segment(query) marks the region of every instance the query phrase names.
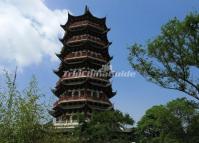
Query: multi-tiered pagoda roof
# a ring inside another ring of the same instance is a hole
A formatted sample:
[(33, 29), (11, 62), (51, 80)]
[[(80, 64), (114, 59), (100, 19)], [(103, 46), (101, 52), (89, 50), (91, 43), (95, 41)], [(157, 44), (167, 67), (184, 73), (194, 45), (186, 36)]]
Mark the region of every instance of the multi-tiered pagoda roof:
[(78, 113), (82, 113), (89, 117), (93, 111), (102, 111), (109, 110), (113, 108), (112, 103), (108, 100), (116, 94), (112, 90), (111, 82), (110, 81), (111, 75), (109, 67), (109, 64), (112, 58), (109, 54), (108, 49), (111, 44), (112, 43), (108, 41), (107, 34), (110, 29), (106, 27), (106, 18), (98, 18), (92, 15), (88, 8), (86, 7), (84, 14), (80, 16), (74, 16), (68, 13), (68, 20), (66, 24), (60, 26), (65, 30), (65, 34), (62, 39), (60, 39), (63, 45), (61, 52), (57, 56), (61, 62), (59, 68), (53, 71), (59, 77), (59, 81), (57, 83), (55, 87), (52, 91), (59, 99), (53, 104), (53, 109), (50, 113), (56, 118), (55, 126), (63, 126), (67, 128), (73, 127), (77, 123), (75, 123)]

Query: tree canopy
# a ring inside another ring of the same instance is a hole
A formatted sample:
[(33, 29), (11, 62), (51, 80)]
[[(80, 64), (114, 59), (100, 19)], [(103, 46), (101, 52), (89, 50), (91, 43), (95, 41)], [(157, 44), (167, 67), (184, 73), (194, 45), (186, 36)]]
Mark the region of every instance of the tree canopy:
[(130, 48), (129, 61), (133, 68), (137, 71), (148, 80), (165, 88), (178, 90), (183, 92), (199, 100), (199, 13), (192, 13), (187, 15), (185, 19), (181, 21), (176, 18), (171, 20), (161, 28), (161, 32), (155, 39), (151, 40), (144, 46), (136, 43)]
[[(85, 121), (84, 117), (83, 120), (80, 120), (80, 125), (82, 125), (78, 127), (76, 131), (76, 136), (79, 136), (79, 142), (82, 143), (94, 143), (92, 142), (99, 143), (129, 143), (133, 141), (130, 141), (134, 138), (133, 134), (133, 130), (132, 126), (134, 123), (133, 119), (127, 114), (123, 114), (123, 113), (117, 110), (115, 111), (111, 111), (99, 112), (93, 113), (91, 118), (90, 121), (86, 122)], [(128, 127), (130, 124), (131, 130), (128, 132), (126, 132), (126, 129), (130, 128)]]
[(147, 110), (145, 114), (139, 122), (138, 121), (137, 134), (138, 138), (137, 139), (138, 143), (160, 143), (158, 142), (165, 143), (197, 143), (199, 140), (199, 134), (198, 130), (199, 126), (198, 121), (199, 123), (199, 106), (195, 102), (186, 100), (187, 99), (183, 98), (181, 99), (177, 99), (170, 102), (166, 105), (165, 106), (163, 105), (155, 106)]

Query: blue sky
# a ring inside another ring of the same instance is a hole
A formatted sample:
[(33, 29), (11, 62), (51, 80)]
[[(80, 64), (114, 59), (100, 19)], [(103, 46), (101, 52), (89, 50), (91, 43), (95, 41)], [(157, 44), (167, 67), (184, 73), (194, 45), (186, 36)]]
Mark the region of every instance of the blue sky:
[[(139, 43), (144, 44), (148, 39), (152, 39), (160, 33), (161, 25), (165, 24), (170, 19), (174, 17), (181, 19), (183, 19), (187, 13), (199, 10), (199, 0), (149, 0), (151, 1), (143, 0), (72, 0), (45, 0), (44, 3), (47, 8), (51, 10), (69, 10), (72, 14), (77, 15), (82, 14), (86, 4), (95, 16), (102, 17), (107, 16), (107, 24), (111, 29), (108, 35), (109, 39), (113, 43), (110, 48), (110, 54), (114, 57), (112, 61), (113, 70), (118, 71), (125, 71), (132, 70), (127, 60), (128, 52), (127, 48), (134, 43)], [(184, 97), (183, 93), (171, 90), (167, 90), (162, 88), (147, 81), (136, 72), (136, 76), (132, 78), (117, 77), (112, 79), (113, 89), (117, 91), (117, 95), (112, 100), (115, 107), (123, 112), (128, 113), (137, 121), (143, 116), (145, 111), (152, 106), (158, 104), (164, 104), (169, 101), (178, 97)], [(48, 95), (47, 102), (55, 100), (49, 89), (54, 87), (57, 80), (58, 80), (57, 76), (51, 71), (59, 66), (59, 60), (52, 60), (45, 54), (39, 63), (31, 63), (25, 66), (18, 76), (19, 84), (21, 87), (25, 86), (33, 74), (38, 78), (40, 87), (44, 93)], [(61, 44), (58, 48), (56, 51), (61, 50)], [(67, 19), (67, 14), (64, 15), (66, 16), (65, 23)], [(59, 34), (56, 38), (58, 38)]]

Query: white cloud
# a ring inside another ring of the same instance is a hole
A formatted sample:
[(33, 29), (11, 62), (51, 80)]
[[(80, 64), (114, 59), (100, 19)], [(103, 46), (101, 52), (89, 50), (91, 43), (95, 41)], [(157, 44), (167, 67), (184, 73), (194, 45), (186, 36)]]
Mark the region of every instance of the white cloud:
[(5, 68), (9, 68), (13, 66), (17, 66), (22, 69), (24, 67), (29, 66), (33, 64), (39, 64), (46, 55), (52, 60), (56, 60), (55, 52), (59, 51), (61, 47), (61, 43), (59, 42), (58, 37), (62, 37), (63, 33), (62, 29), (60, 28), (60, 24), (64, 24), (67, 20), (67, 10), (51, 10), (46, 6), (42, 0), (0, 0), (0, 66)]

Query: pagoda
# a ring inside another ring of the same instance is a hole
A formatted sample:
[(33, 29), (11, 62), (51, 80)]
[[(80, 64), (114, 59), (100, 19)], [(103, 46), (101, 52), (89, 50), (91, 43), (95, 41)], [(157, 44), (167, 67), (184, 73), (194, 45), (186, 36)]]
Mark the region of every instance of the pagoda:
[(61, 60), (59, 68), (53, 71), (59, 78), (55, 88), (51, 90), (54, 94), (59, 99), (54, 103), (53, 108), (50, 113), (54, 118), (53, 123), (55, 127), (60, 128), (73, 128), (78, 125), (77, 118), (78, 114), (83, 114), (89, 119), (94, 111), (99, 112), (113, 109), (113, 106), (109, 99), (113, 97), (116, 93), (112, 91), (111, 78), (110, 62), (112, 58), (109, 54), (108, 49), (111, 44), (112, 43), (108, 41), (107, 34), (110, 29), (106, 27), (106, 18), (98, 18), (92, 15), (87, 6), (83, 15), (78, 16), (74, 16), (68, 13), (68, 20), (66, 24), (60, 26), (64, 29), (65, 33), (62, 39), (59, 40), (63, 43), (63, 47), (60, 53), (55, 55)]

